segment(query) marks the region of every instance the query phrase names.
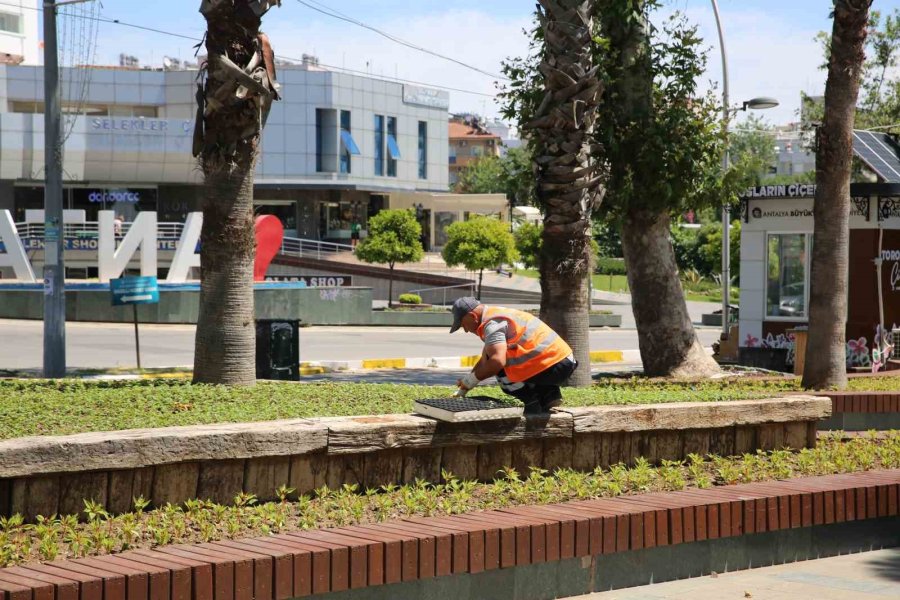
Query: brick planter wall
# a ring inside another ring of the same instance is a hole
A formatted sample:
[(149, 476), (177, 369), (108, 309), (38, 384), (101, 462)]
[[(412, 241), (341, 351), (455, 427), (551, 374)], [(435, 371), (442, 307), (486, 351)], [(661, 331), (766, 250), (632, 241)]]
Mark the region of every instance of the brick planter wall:
[(542, 506), (528, 506), (446, 517), (405, 519), (377, 524), (193, 545), (173, 545), (115, 555), (0, 569), (0, 600), (280, 600), (342, 592), (339, 598), (515, 598), (521, 600), (572, 595), (714, 571), (722, 572), (900, 543), (900, 525), (897, 518), (900, 469), (593, 500)]
[(820, 422), (819, 430), (867, 431), (871, 429), (880, 430), (900, 429), (900, 392), (865, 392), (861, 393), (847, 392), (827, 392), (833, 403), (832, 413), (831, 417)]
[(135, 497), (142, 496), (158, 506), (198, 498), (229, 504), (240, 491), (253, 493), (262, 500), (273, 499), (277, 488), (283, 484), (305, 494), (325, 485), (333, 489), (354, 483), (365, 489), (417, 480), (439, 481), (443, 469), (463, 479), (491, 480), (503, 468), (509, 466), (526, 475), (531, 467), (589, 470), (622, 462), (630, 465), (640, 455), (653, 462), (684, 459), (689, 453), (730, 455), (771, 449), (815, 447), (816, 423), (830, 413), (831, 403), (827, 398), (799, 397), (752, 401), (689, 403), (565, 409), (550, 416), (485, 423), (448, 424), (413, 415), (388, 415), (169, 428), (16, 439), (0, 442), (0, 517), (18, 513), (31, 520), (38, 515), (80, 514), (85, 498), (100, 502), (112, 513), (128, 512)]

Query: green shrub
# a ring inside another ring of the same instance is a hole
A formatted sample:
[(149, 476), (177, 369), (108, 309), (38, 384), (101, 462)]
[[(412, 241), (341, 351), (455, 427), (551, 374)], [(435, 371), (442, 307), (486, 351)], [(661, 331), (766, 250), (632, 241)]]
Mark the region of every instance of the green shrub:
[(399, 302), (402, 304), (422, 304), (422, 298), (418, 294), (407, 293), (399, 295)]
[(601, 257), (597, 259), (595, 271), (597, 274), (608, 275), (626, 275), (626, 269), (624, 259), (620, 258)]

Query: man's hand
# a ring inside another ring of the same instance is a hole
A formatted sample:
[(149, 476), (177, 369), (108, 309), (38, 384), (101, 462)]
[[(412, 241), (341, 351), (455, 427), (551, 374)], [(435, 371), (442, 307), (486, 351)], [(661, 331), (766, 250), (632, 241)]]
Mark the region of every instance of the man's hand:
[(459, 389), (459, 393), (464, 396), (469, 391), (478, 385), (480, 381), (472, 370), (462, 378), (457, 381), (457, 385)]

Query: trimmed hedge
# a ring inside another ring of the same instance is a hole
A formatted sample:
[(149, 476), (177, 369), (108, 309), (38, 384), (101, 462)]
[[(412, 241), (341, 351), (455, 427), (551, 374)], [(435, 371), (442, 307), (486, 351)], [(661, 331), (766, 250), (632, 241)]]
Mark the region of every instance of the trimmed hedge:
[(605, 275), (626, 275), (625, 261), (621, 258), (601, 257), (597, 259), (597, 263), (595, 267), (595, 273)]

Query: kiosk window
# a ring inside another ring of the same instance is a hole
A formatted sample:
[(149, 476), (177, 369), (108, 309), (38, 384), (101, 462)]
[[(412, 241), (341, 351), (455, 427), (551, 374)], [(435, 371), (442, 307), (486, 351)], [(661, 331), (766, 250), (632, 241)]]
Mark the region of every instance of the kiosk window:
[(766, 316), (799, 319), (807, 319), (809, 262), (809, 240), (807, 234), (769, 234), (768, 239), (768, 248)]

